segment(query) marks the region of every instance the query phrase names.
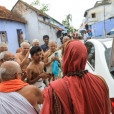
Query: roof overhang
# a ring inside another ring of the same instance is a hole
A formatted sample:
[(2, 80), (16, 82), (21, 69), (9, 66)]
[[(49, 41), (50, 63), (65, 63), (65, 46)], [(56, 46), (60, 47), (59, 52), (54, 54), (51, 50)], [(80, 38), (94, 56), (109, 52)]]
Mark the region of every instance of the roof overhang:
[(59, 31), (63, 31), (63, 29), (59, 28), (59, 27), (48, 22), (47, 22), (40, 20), (38, 20), (42, 23), (48, 25), (51, 27), (52, 27)]

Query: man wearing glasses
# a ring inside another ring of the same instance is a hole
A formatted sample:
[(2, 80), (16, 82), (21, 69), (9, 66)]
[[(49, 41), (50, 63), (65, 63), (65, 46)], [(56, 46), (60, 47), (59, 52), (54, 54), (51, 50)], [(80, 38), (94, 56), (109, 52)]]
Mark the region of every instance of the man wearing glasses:
[[(0, 67), (1, 65), (1, 64), (5, 62), (6, 61), (15, 61), (14, 53), (13, 55), (12, 53), (8, 51), (5, 51), (0, 53)], [(21, 79), (24, 80), (26, 77), (26, 72), (23, 72), (23, 75)], [(1, 82), (1, 81), (0, 80), (0, 82)]]
[(38, 104), (42, 104), (43, 102), (43, 97), (41, 91), (36, 87), (32, 85), (30, 85), (22, 81), (21, 80), (22, 71), (19, 64), (17, 62), (11, 61), (7, 61), (3, 63), (0, 68), (0, 76), (2, 80), (2, 82), (0, 84), (0, 105), (1, 109), (0, 110), (0, 114), (7, 114), (7, 112), (11, 114), (38, 114)]

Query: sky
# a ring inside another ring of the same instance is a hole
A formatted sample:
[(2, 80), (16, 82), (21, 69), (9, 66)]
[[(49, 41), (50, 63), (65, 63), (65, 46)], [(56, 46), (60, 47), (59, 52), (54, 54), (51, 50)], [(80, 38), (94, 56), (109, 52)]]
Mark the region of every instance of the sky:
[[(72, 16), (72, 20), (71, 24), (74, 28), (78, 29), (80, 26), (82, 22), (83, 18), (84, 19), (83, 15), (84, 17), (84, 12), (88, 9), (94, 6), (95, 2), (99, 0), (40, 0), (40, 3), (43, 3), (50, 4), (50, 10), (46, 13), (55, 19), (60, 22), (62, 22), (62, 20), (64, 20), (66, 15), (71, 14)], [(11, 10), (14, 5), (17, 1), (18, 0), (0, 0), (0, 4), (1, 6), (5, 6), (7, 9)], [(33, 0), (22, 0), (24, 1), (30, 4), (31, 4), (31, 2), (35, 1)]]

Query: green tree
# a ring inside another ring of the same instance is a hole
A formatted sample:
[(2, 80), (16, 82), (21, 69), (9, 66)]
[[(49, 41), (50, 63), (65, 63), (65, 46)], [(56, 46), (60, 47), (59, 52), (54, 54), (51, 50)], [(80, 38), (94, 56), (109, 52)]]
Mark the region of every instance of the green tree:
[(48, 11), (49, 11), (49, 4), (42, 4), (40, 10), (41, 11), (44, 13)]
[(36, 5), (40, 6), (40, 1), (38, 0), (36, 0), (32, 2), (31, 5)]
[(51, 6), (48, 4), (41, 4), (39, 0), (36, 0), (32, 2), (31, 5), (33, 6), (37, 6), (40, 11), (44, 13), (45, 13), (51, 9), (49, 7)]
[(69, 13), (66, 17), (66, 19), (68, 23), (72, 22), (72, 15), (70, 14)]
[(66, 27), (67, 27), (68, 34), (69, 33), (71, 33), (77, 30), (72, 26), (71, 25), (72, 20), (72, 16), (73, 15), (69, 14), (67, 16), (66, 14), (65, 20), (62, 20), (62, 24)]

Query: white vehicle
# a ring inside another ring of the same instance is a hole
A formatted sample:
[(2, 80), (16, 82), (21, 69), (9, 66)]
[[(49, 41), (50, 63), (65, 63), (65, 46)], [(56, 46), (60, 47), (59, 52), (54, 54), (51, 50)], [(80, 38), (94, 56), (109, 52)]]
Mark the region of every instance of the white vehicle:
[[(106, 81), (108, 85), (109, 89), (110, 98), (114, 98), (114, 45), (113, 38), (108, 38), (104, 39), (92, 39), (88, 40), (85, 44), (87, 48), (88, 54), (88, 60), (86, 65), (86, 69), (88, 69), (88, 71), (94, 74), (102, 76)], [(113, 46), (112, 44), (113, 42)]]
[(114, 28), (112, 29), (111, 29), (109, 33), (106, 34), (108, 35), (114, 35)]

